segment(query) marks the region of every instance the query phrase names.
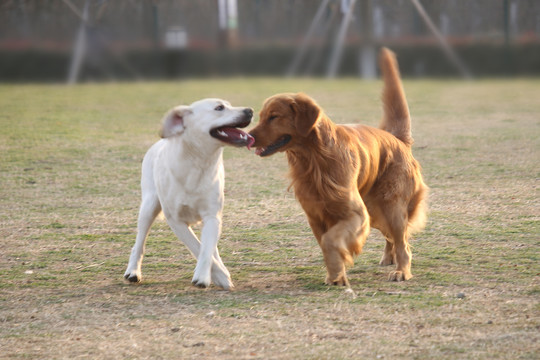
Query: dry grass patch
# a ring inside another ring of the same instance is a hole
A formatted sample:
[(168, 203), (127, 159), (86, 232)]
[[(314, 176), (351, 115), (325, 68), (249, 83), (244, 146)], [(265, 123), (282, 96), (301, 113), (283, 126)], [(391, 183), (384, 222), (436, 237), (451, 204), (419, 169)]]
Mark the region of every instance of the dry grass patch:
[(539, 290), (539, 213), (540, 105), (536, 98), (540, 88), (538, 80), (463, 82), (405, 81), (413, 119), (415, 150), (431, 189), (429, 224), (413, 241), (413, 279), (405, 283), (386, 282), (388, 268), (378, 267), (384, 241), (375, 230), (349, 275), (353, 292), (323, 285), (325, 273), (322, 256), (293, 194), (287, 191), (287, 164), (282, 154), (261, 160), (244, 149), (226, 149), (226, 206), (220, 250), (237, 288), (231, 292), (193, 288), (189, 282), (196, 262), (163, 222), (157, 222), (150, 233), (140, 286), (126, 283), (121, 279), (134, 241), (139, 197), (140, 162), (147, 148), (155, 141), (160, 117), (171, 106), (205, 97), (224, 97), (234, 104), (254, 107), (258, 111), (264, 98), (280, 91), (305, 91), (315, 98), (336, 122), (362, 122), (376, 126), (380, 115), (380, 82), (258, 79), (74, 86), (0, 86), (0, 155), (0, 238), (0, 358), (166, 358), (239, 359), (412, 358), (537, 359), (540, 324)]

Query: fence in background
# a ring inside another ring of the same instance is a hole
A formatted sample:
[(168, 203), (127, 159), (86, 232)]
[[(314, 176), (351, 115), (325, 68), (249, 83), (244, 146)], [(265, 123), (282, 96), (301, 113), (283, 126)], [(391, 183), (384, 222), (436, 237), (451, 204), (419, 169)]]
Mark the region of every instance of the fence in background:
[[(284, 75), (322, 2), (311, 0), (235, 0), (237, 13), (232, 24), (220, 21), (220, 11), (227, 0), (5, 0), (0, 3), (0, 80), (66, 80), (74, 51), (74, 43), (81, 28), (84, 9), (87, 5), (87, 21), (83, 26), (86, 36), (85, 50), (81, 79), (154, 78), (240, 73), (245, 74)], [(429, 16), (448, 42), (476, 75), (509, 74), (540, 74), (540, 0), (423, 0), (422, 4)], [(398, 53), (405, 75), (456, 75), (455, 71), (437, 46), (437, 42), (409, 0), (358, 0), (352, 12), (352, 20), (346, 34), (339, 75), (356, 75), (359, 71), (359, 50), (366, 41), (394, 48)], [(330, 0), (324, 9), (320, 26), (315, 29), (308, 47), (308, 59), (300, 74), (323, 74), (327, 64), (330, 51), (350, 0)]]

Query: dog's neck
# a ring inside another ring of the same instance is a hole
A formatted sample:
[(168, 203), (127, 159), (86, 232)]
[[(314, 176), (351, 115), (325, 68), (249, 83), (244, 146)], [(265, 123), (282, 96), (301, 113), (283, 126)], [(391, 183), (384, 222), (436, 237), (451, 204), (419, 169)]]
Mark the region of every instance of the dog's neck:
[(331, 168), (332, 164), (335, 160), (333, 154), (335, 151), (336, 142), (335, 131), (335, 125), (323, 114), (319, 119), (311, 132), (306, 137), (301, 139), (297, 144), (285, 152), (288, 159), (291, 172), (297, 172), (299, 176), (292, 177), (297, 178), (305, 176), (310, 177), (313, 171), (319, 171), (314, 168), (326, 167)]
[[(297, 142), (296, 146), (291, 147), (287, 152), (287, 157), (292, 157), (301, 161), (314, 156), (318, 156), (327, 157), (329, 151), (330, 153), (336, 144), (336, 132), (334, 123), (324, 114), (322, 114), (312, 130), (306, 137)], [(311, 149), (315, 149), (318, 151), (305, 151), (306, 148)]]
[[(360, 161), (357, 155), (350, 152), (348, 148), (339, 142), (336, 133), (337, 127), (328, 117), (322, 116), (310, 134), (295, 146), (286, 151), (289, 164), (291, 182), (290, 187), (294, 189), (296, 194), (301, 193), (300, 199), (306, 200), (309, 204), (326, 207), (330, 203), (342, 203), (349, 198), (351, 187), (355, 186), (355, 176), (350, 174), (357, 171)], [(346, 163), (350, 166), (338, 166)]]
[(191, 140), (184, 136), (178, 136), (167, 139), (170, 145), (169, 148), (175, 158), (176, 158), (183, 162), (189, 162), (191, 167), (210, 168), (219, 163), (222, 157), (223, 150), (223, 146), (203, 146), (199, 143)]

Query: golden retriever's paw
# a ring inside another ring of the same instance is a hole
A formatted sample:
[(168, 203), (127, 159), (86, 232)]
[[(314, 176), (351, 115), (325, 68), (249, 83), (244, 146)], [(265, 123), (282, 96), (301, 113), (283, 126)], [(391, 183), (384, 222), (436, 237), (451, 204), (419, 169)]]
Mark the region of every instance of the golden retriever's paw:
[(393, 256), (391, 255), (384, 254), (379, 263), (380, 266), (387, 266), (395, 264)]
[(409, 272), (396, 270), (389, 273), (389, 277), (388, 278), (389, 281), (398, 281), (396, 282), (405, 281), (410, 279), (414, 276)]
[(328, 276), (327, 277), (325, 281), (325, 285), (345, 286), (349, 287), (350, 286), (347, 278), (346, 275), (342, 275), (337, 277), (335, 277), (332, 281), (332, 278)]

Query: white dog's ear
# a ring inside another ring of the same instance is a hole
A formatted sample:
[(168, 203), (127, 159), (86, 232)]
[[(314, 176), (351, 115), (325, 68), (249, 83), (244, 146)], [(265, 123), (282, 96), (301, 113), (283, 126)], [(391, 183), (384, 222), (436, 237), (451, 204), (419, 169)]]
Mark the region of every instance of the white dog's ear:
[(179, 135), (183, 133), (185, 128), (184, 121), (184, 117), (192, 113), (189, 106), (179, 106), (174, 108), (167, 113), (163, 119), (162, 123), (162, 127), (159, 135), (163, 138), (167, 138), (172, 136)]

